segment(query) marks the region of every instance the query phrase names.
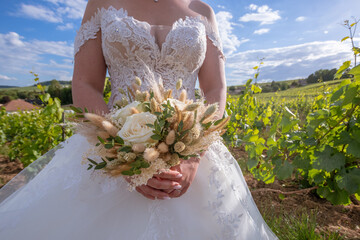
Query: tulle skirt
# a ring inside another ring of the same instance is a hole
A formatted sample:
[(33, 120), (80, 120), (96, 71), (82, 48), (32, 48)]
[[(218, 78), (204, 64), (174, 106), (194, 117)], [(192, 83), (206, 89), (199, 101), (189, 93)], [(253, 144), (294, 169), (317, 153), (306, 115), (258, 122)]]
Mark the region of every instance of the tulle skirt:
[(197, 174), (191, 186), (185, 194), (179, 198), (167, 200), (149, 200), (138, 193), (128, 191), (127, 184), (122, 177), (112, 178), (100, 173), (87, 170), (87, 166), (81, 163), (83, 153), (92, 147), (82, 135), (75, 134), (28, 167), (0, 190), (0, 239), (4, 240), (39, 239), (54, 240), (60, 239), (113, 240), (164, 239), (179, 240), (242, 239), (246, 240), (277, 239), (265, 223), (252, 198), (241, 171), (237, 163), (225, 146), (220, 142), (213, 143), (201, 160)]

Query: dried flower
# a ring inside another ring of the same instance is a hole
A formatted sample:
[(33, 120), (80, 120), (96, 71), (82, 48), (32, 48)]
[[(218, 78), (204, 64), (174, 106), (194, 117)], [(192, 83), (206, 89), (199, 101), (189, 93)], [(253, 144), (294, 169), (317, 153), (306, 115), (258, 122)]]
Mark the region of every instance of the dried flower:
[(106, 131), (107, 132), (112, 136), (115, 137), (119, 131), (120, 130), (111, 123), (112, 122), (107, 121), (103, 121), (102, 124), (102, 126)]
[(142, 84), (142, 82), (140, 78), (139, 77), (135, 77), (135, 83), (139, 86), (143, 85)]
[(182, 86), (182, 79), (179, 79), (176, 84), (176, 90), (179, 90)]
[(127, 153), (126, 153), (123, 158), (125, 158), (123, 159), (127, 162), (130, 162), (134, 160), (135, 160), (136, 156), (136, 154), (131, 152)]
[(182, 152), (185, 148), (185, 144), (183, 142), (179, 141), (180, 142), (175, 143), (174, 148), (175, 152), (179, 152), (178, 153)]
[(120, 93), (124, 95), (126, 95), (125, 91), (122, 89), (120, 88), (118, 89), (119, 93)]
[(208, 118), (214, 114), (218, 109), (218, 105), (216, 102), (215, 104), (211, 104), (210, 107), (209, 105), (205, 112), (203, 116), (203, 120), (207, 119)]
[(197, 103), (193, 103), (186, 106), (185, 111), (195, 111), (200, 105), (200, 103), (196, 102)]
[(187, 91), (184, 89), (183, 89), (180, 94), (179, 101), (180, 99), (180, 101), (185, 103), (187, 98)]
[(168, 164), (172, 166), (176, 166), (176, 165), (180, 164), (180, 159), (178, 155), (179, 154), (174, 153), (173, 155), (172, 153), (170, 160), (169, 159)]
[(104, 131), (99, 131), (98, 130), (97, 135), (103, 139), (106, 139), (110, 137), (108, 136), (110, 136), (108, 132)]
[(200, 137), (201, 131), (200, 132), (200, 127), (199, 125), (195, 125), (189, 132), (189, 135), (193, 136), (192, 137), (192, 139), (198, 139)]
[(167, 153), (169, 151), (169, 147), (168, 146), (165, 142), (161, 142), (158, 146), (159, 147), (157, 147), (160, 153)]
[(165, 141), (167, 145), (172, 145), (174, 143), (175, 139), (175, 131), (173, 130), (171, 130), (168, 134), (166, 138), (166, 141)]
[(144, 159), (149, 162), (153, 162), (154, 161), (159, 157), (160, 153), (154, 148), (146, 148), (144, 152)]
[(86, 113), (85, 112), (84, 117), (87, 119), (92, 122), (92, 123), (100, 128), (103, 128), (102, 122), (104, 121), (108, 121), (105, 118), (95, 114), (91, 113)]
[(158, 105), (155, 98), (152, 98), (150, 104), (150, 109), (152, 113), (156, 112), (158, 107)]
[(144, 152), (146, 147), (145, 144), (141, 143), (139, 144), (135, 144), (132, 146), (132, 150), (135, 152), (142, 153), (140, 152)]

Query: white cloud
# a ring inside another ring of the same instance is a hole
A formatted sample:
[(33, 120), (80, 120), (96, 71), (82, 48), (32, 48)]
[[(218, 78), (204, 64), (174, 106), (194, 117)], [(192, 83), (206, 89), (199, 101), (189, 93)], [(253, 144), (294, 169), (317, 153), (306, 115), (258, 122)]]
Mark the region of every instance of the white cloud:
[[(62, 23), (67, 20), (81, 19), (84, 13), (87, 4), (87, 0), (44, 0), (49, 3), (46, 7), (42, 5), (21, 4), (19, 10), (13, 15), (21, 17), (26, 17), (43, 21), (54, 23)], [(68, 23), (66, 24), (62, 24), (57, 27), (58, 30), (68, 30), (74, 27), (72, 23)]]
[(262, 28), (257, 30), (256, 31), (255, 29), (254, 34), (261, 35), (269, 32), (271, 30), (267, 28)]
[(221, 9), (225, 9), (225, 6), (221, 5), (217, 5), (217, 7)]
[(275, 11), (270, 8), (266, 5), (258, 6), (254, 4), (250, 4), (249, 9), (252, 11), (257, 11), (253, 13), (248, 13), (239, 18), (240, 21), (244, 22), (248, 22), (253, 21), (260, 22), (261, 25), (270, 24), (272, 24), (281, 19), (281, 17), (278, 10)]
[(248, 8), (251, 10), (255, 11), (258, 7), (258, 6), (254, 4), (250, 4)]
[(326, 29), (324, 32), (324, 34), (328, 34), (329, 33)]
[(10, 32), (7, 34), (3, 35), (3, 38), (9, 45), (17, 47), (21, 47), (25, 45), (24, 44), (21, 39), (22, 37), (18, 34), (15, 32)]
[(219, 30), (220, 37), (223, 45), (224, 51), (226, 56), (230, 55), (237, 50), (237, 49), (241, 44), (246, 42), (250, 40), (246, 39), (239, 40), (238, 38), (233, 32), (233, 27), (235, 24), (231, 21), (233, 17), (231, 13), (225, 11), (221, 11), (216, 14), (217, 23), (218, 22)]
[(39, 5), (37, 6), (33, 5), (21, 4), (21, 6), (18, 15), (27, 17), (39, 20), (56, 23), (62, 22), (62, 20), (60, 16), (57, 16), (55, 12), (49, 9)]
[(15, 80), (17, 79), (13, 77), (9, 77), (5, 75), (1, 75), (0, 73), (0, 80), (10, 81), (11, 80)]
[(353, 56), (352, 56), (350, 43), (342, 43), (339, 41), (316, 41), (307, 43), (278, 48), (251, 50), (234, 54), (229, 58), (227, 58), (227, 80), (229, 85), (235, 85), (244, 83), (248, 78), (252, 78), (254, 73), (253, 67), (259, 64), (259, 59), (264, 58), (264, 64), (261, 68), (259, 80), (264, 79), (270, 79), (275, 81), (288, 79), (305, 78), (312, 73), (320, 69), (328, 69), (340, 67), (345, 60), (352, 60)]
[[(17, 81), (17, 84), (26, 85), (30, 84), (33, 82), (23, 80), (31, 79), (31, 75), (29, 73), (31, 70), (37, 73), (46, 80), (54, 78), (61, 80), (66, 80), (71, 79), (73, 52), (73, 44), (62, 41), (51, 41), (27, 40), (15, 32), (11, 32), (7, 34), (0, 34), (0, 71), (3, 76), (8, 76), (12, 78), (11, 76), (16, 76), (23, 79)], [(0, 78), (1, 82), (7, 80), (4, 78)], [(64, 79), (65, 75), (68, 79)], [(56, 61), (50, 59), (57, 59)]]
[(302, 22), (306, 20), (306, 17), (302, 16), (300, 16), (296, 18), (295, 21), (300, 22)]
[(66, 30), (70, 30), (74, 28), (74, 27), (73, 23), (66, 23), (68, 24), (58, 26), (57, 29), (62, 31)]
[(84, 13), (87, 4), (87, 0), (47, 0), (47, 1), (56, 5), (57, 12), (61, 15), (66, 15), (68, 18), (73, 19), (81, 19)]

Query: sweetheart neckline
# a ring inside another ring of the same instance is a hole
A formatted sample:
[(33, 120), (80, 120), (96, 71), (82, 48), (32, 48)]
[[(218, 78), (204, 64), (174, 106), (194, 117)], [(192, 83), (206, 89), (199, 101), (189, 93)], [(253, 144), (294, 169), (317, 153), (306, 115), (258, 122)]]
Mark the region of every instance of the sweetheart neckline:
[[(173, 31), (176, 29), (176, 25), (177, 25), (182, 22), (185, 22), (191, 20), (199, 20), (199, 22), (203, 23), (205, 28), (207, 28), (206, 27), (203, 21), (204, 21), (201, 17), (201, 15), (193, 16), (185, 16), (185, 18), (180, 17), (171, 24), (173, 25), (151, 25), (149, 22), (141, 20), (138, 19), (133, 16), (129, 15), (126, 9), (122, 8), (122, 7), (118, 9), (111, 5), (108, 8), (102, 7), (99, 9), (98, 7), (98, 10), (103, 11), (114, 11), (122, 13), (124, 15), (123, 18), (128, 18), (132, 20), (141, 24), (145, 24), (147, 27), (146, 29), (142, 28), (143, 29), (144, 29), (151, 39), (152, 43), (155, 47), (158, 54), (161, 56), (164, 48), (164, 43), (166, 48), (166, 44), (169, 40), (168, 39)], [(167, 34), (164, 41), (163, 41), (160, 46), (156, 41), (155, 37), (151, 32), (152, 26), (166, 26), (170, 28), (169, 32)]]

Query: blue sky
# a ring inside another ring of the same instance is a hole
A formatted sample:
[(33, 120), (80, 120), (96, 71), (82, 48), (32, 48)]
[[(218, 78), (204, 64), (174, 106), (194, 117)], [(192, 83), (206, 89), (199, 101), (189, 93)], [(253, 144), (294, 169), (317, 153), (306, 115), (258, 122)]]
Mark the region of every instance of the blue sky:
[[(300, 78), (304, 78), (318, 69), (329, 69), (338, 67), (346, 60), (352, 60), (349, 41), (339, 42), (348, 32), (341, 24), (344, 20), (353, 17), (360, 18), (360, 0), (304, 0), (300, 1), (290, 0), (244, 0), (240, 1), (232, 0), (206, 0), (214, 9), (217, 19), (226, 57), (226, 76), (228, 85), (235, 85), (242, 84), (255, 73), (253, 67), (258, 64), (260, 58), (265, 58), (259, 78), (259, 82), (277, 81)], [(29, 71), (33, 71), (39, 74), (41, 82), (53, 79), (62, 80), (71, 80), (73, 67), (73, 44), (76, 32), (80, 25), (81, 19), (87, 0), (22, 0), (12, 1), (7, 0), (1, 2), (0, 15), (0, 85), (26, 86), (34, 84)], [(356, 45), (360, 44), (360, 27), (356, 35)]]

